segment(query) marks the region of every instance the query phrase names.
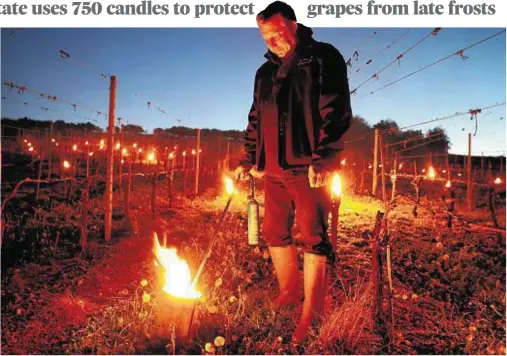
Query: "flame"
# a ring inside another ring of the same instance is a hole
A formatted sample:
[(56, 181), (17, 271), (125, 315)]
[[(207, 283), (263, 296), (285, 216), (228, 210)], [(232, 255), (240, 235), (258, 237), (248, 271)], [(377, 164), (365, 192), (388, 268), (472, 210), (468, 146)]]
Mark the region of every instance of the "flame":
[(332, 184), (332, 195), (336, 197), (341, 197), (342, 193), (342, 188), (341, 179), (338, 173), (335, 173), (333, 177)]
[(430, 179), (434, 179), (436, 177), (436, 173), (433, 167), (431, 165), (428, 170), (428, 176)]
[(340, 163), (342, 164), (340, 165), (346, 165), (346, 159), (342, 159)]
[(74, 144), (72, 147), (73, 152), (74, 151), (77, 151), (77, 144)]
[(228, 194), (231, 195), (234, 193), (235, 193), (234, 183), (232, 179), (228, 177), (225, 177), (225, 187)]
[(141, 153), (142, 152), (142, 148), (139, 148), (138, 152)]
[(450, 188), (451, 186), (451, 182), (452, 181), (448, 180), (445, 186), (446, 188)]
[(176, 248), (167, 248), (160, 245), (157, 234), (154, 232), (154, 252), (157, 258), (158, 263), (160, 263), (164, 269), (164, 292), (176, 297), (189, 299), (192, 298), (201, 298), (201, 293), (192, 286), (191, 276), (189, 267), (186, 261), (178, 257)]
[(90, 143), (87, 141), (85, 141), (85, 145), (88, 145)]
[(105, 140), (103, 139), (101, 139), (100, 142), (100, 149), (104, 149), (105, 144)]
[(501, 178), (499, 177), (497, 177), (494, 182), (496, 184), (501, 184), (502, 182)]
[(33, 151), (33, 147), (31, 147), (28, 149), (31, 153)]
[(123, 148), (122, 150), (122, 154), (123, 156), (127, 156), (128, 152), (126, 148)]
[(89, 156), (93, 156), (94, 153), (93, 152), (89, 152)]
[(184, 156), (186, 156), (186, 151), (183, 151), (182, 154)]
[(137, 148), (137, 143), (134, 143), (133, 146), (133, 148)]
[(67, 169), (68, 168), (70, 168), (70, 163), (66, 160), (64, 160), (63, 163), (63, 167)]
[(24, 143), (27, 143), (28, 142), (25, 138), (24, 141)]
[(403, 164), (401, 162), (398, 167), (398, 169), (402, 170), (401, 169), (403, 168)]
[(53, 139), (52, 137), (51, 142), (53, 142), (54, 144), (55, 140), (54, 137)]
[(31, 142), (29, 142), (27, 143), (28, 147), (31, 147), (32, 146)]
[(147, 157), (149, 161), (154, 161), (155, 157), (155, 153), (154, 152), (150, 152)]
[(196, 154), (196, 150), (194, 149), (193, 148), (191, 152), (193, 156), (194, 155)]
[(120, 142), (117, 142), (115, 148), (117, 150), (118, 150), (122, 147), (121, 146)]
[(172, 151), (169, 155), (169, 159), (173, 159), (173, 154)]

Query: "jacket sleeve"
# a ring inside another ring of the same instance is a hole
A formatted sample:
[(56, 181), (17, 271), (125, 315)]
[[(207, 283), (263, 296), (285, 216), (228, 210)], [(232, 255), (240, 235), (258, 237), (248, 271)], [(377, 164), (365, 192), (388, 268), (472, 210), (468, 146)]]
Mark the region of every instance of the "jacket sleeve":
[(349, 128), (352, 116), (349, 86), (347, 74), (347, 68), (344, 58), (337, 49), (330, 45), (325, 45), (321, 61), (319, 79), (320, 83), (319, 104), (320, 115), (322, 119), (319, 131), (318, 142), (312, 155), (312, 164), (317, 172), (325, 170), (331, 171), (339, 168), (339, 153), (342, 149), (340, 139)]
[(250, 110), (248, 114), (248, 125), (244, 136), (245, 142), (242, 156), (240, 160), (239, 165), (249, 169), (256, 164), (256, 154), (258, 122), (258, 85), (259, 71), (256, 72), (253, 93), (253, 101)]

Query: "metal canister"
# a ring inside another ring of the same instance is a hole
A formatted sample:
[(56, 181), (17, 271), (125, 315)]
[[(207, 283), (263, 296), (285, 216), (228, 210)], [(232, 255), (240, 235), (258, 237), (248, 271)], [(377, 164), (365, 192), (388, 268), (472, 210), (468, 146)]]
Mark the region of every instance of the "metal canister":
[(260, 222), (259, 205), (255, 198), (255, 182), (252, 175), (249, 175), (250, 187), (250, 193), (248, 197), (249, 200), (247, 205), (248, 219), (248, 241), (249, 245), (259, 245), (260, 227)]

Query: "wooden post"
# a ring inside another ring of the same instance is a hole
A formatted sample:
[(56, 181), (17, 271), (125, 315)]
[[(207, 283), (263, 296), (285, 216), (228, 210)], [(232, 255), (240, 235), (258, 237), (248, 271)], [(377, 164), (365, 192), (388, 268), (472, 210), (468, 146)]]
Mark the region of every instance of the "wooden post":
[(127, 183), (125, 187), (125, 214), (128, 214), (130, 209), (130, 194), (131, 190), (132, 172), (132, 157), (134, 154), (134, 150), (131, 150), (131, 154), (129, 156), (128, 170)]
[(474, 210), (473, 207), (473, 197), (472, 176), (472, 163), (471, 159), (472, 143), (472, 136), (470, 132), (468, 135), (468, 150), (467, 171), (467, 198), (468, 206), (470, 210)]
[(49, 140), (48, 155), (48, 180), (51, 180), (52, 168), (52, 149), (53, 129), (53, 125), (54, 125), (53, 121), (51, 121), (50, 126)]
[(381, 166), (382, 184), (382, 197), (383, 201), (386, 201), (386, 190), (385, 171), (384, 152), (383, 140), (381, 136), (380, 139), (379, 145), (380, 155)]
[(396, 151), (394, 158), (394, 163), (393, 174), (391, 178), (392, 184), (392, 188), (391, 201), (394, 201), (396, 192), (396, 188), (397, 172), (397, 153)]
[(111, 241), (112, 217), (113, 193), (113, 177), (114, 161), (113, 153), (115, 117), (116, 91), (116, 76), (113, 74), (110, 78), (110, 88), (108, 124), (107, 153), (107, 167), (106, 180), (105, 205), (105, 241)]
[(42, 144), (41, 142), (40, 155), (40, 162), (38, 172), (38, 179), (36, 193), (36, 201), (35, 199), (36, 203), (39, 197), (40, 183), (40, 182), (42, 175), (42, 167), (44, 160), (44, 149)]
[(201, 130), (199, 127), (197, 130), (197, 139), (196, 158), (196, 162), (195, 179), (194, 196), (197, 196), (199, 191), (199, 182), (200, 162), (200, 142)]
[(377, 178), (378, 158), (378, 149), (379, 133), (379, 129), (377, 128), (375, 129), (374, 144), (374, 152), (373, 165), (373, 169), (372, 176), (373, 174), (372, 189), (372, 195), (376, 197), (377, 185)]

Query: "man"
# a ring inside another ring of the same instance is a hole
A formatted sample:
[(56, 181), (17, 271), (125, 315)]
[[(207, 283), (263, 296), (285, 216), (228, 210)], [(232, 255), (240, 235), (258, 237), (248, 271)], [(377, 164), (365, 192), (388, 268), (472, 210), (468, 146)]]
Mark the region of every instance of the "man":
[(304, 299), (302, 316), (293, 335), (293, 342), (298, 343), (305, 339), (314, 317), (322, 313), (328, 281), (326, 264), (332, 260), (332, 248), (327, 234), (330, 199), (328, 180), (330, 174), (339, 168), (340, 139), (349, 127), (352, 114), (346, 64), (340, 52), (331, 45), (313, 40), (311, 29), (297, 22), (293, 9), (285, 3), (276, 0), (257, 15), (257, 24), (269, 50), (265, 56), (268, 60), (256, 71), (253, 103), (249, 113), (244, 156), (235, 172), (237, 176), (243, 177), (254, 167), (265, 174), (265, 211), (263, 223), (263, 236), (267, 242), (279, 285), (278, 308), (300, 302), (297, 250), (292, 243), (291, 231), (295, 209), (301, 234), (300, 242), (304, 252)]

